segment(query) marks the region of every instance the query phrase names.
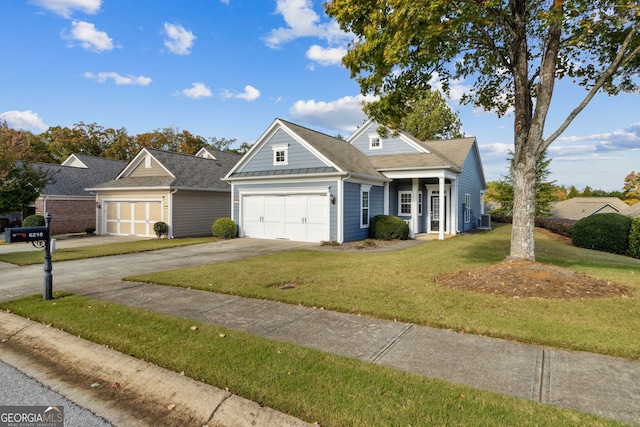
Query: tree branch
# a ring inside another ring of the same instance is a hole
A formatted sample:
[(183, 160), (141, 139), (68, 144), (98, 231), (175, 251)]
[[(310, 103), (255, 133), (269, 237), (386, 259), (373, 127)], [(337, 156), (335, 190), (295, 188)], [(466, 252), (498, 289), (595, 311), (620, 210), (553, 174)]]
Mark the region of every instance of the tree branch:
[(613, 75), (620, 65), (630, 60), (640, 53), (640, 44), (630, 52), (625, 55), (626, 50), (635, 36), (639, 27), (640, 23), (636, 22), (625, 39), (620, 48), (616, 57), (600, 77), (582, 101), (567, 117), (557, 130), (548, 138), (543, 141), (542, 146), (543, 150), (547, 148), (550, 144), (562, 134), (580, 112), (585, 108), (595, 95), (602, 87), (607, 80)]

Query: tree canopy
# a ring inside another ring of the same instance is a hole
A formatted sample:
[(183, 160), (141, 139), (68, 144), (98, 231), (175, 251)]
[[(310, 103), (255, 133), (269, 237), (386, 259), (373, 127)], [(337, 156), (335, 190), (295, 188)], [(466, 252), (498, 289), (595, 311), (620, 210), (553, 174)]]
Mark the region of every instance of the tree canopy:
[[(621, 92), (637, 92), (640, 67), (640, 5), (634, 0), (450, 0), (330, 0), (325, 6), (327, 13), (338, 21), (342, 29), (355, 36), (343, 61), (365, 94), (377, 94), (391, 116), (403, 117), (409, 101), (428, 89), (436, 76), (447, 93), (452, 81), (460, 79), (473, 83), (473, 87), (461, 101), (502, 115), (513, 110), (514, 149), (510, 167), (514, 190), (513, 226), (509, 259), (535, 260), (534, 225), (535, 211), (536, 165), (544, 152), (600, 90), (613, 96)], [(585, 98), (578, 100), (557, 129), (547, 133), (545, 125), (557, 78), (569, 78), (586, 89)]]

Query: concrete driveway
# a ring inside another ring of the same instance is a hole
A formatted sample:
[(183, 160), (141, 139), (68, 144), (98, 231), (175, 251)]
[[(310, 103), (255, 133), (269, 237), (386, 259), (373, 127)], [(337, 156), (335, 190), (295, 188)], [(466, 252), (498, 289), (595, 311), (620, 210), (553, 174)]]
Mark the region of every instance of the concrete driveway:
[[(293, 249), (318, 247), (318, 243), (307, 243), (282, 240), (273, 240), (241, 238), (154, 251), (73, 261), (53, 262), (53, 292), (63, 290), (79, 294), (88, 295), (92, 293), (122, 288), (131, 285), (120, 281), (123, 277), (160, 271), (264, 255)], [(43, 284), (43, 264), (19, 267), (11, 264), (0, 263), (0, 300), (9, 300), (42, 292)], [(106, 236), (78, 240), (90, 241), (94, 244), (124, 242), (131, 238), (123, 237)], [(23, 244), (0, 245), (0, 252), (14, 246), (22, 247)], [(62, 248), (64, 244), (62, 240), (57, 248)]]

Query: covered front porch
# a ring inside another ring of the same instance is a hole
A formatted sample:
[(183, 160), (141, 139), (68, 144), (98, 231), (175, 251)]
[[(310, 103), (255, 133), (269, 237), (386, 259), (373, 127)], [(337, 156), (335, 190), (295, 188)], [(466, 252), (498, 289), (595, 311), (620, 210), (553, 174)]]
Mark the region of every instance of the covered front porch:
[(409, 226), (410, 237), (414, 238), (417, 234), (426, 233), (430, 235), (437, 235), (442, 240), (448, 235), (459, 234), (458, 223), (459, 210), (463, 208), (458, 206), (458, 182), (456, 174), (439, 171), (439, 174), (430, 174), (422, 172), (421, 175), (408, 177), (396, 172), (386, 175), (394, 180), (385, 184), (385, 213), (403, 218)]

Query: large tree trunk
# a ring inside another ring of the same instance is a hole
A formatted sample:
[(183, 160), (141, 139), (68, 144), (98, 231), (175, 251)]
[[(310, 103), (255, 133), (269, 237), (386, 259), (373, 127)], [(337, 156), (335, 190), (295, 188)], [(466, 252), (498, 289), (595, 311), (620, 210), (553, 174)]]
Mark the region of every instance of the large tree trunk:
[(534, 237), (535, 215), (536, 183), (536, 170), (537, 160), (536, 156), (531, 153), (527, 153), (520, 156), (518, 160), (514, 158), (512, 166), (512, 175), (514, 194), (513, 217), (513, 222), (511, 240), (510, 254), (507, 258), (508, 261), (517, 261), (524, 260), (535, 261), (535, 244)]

